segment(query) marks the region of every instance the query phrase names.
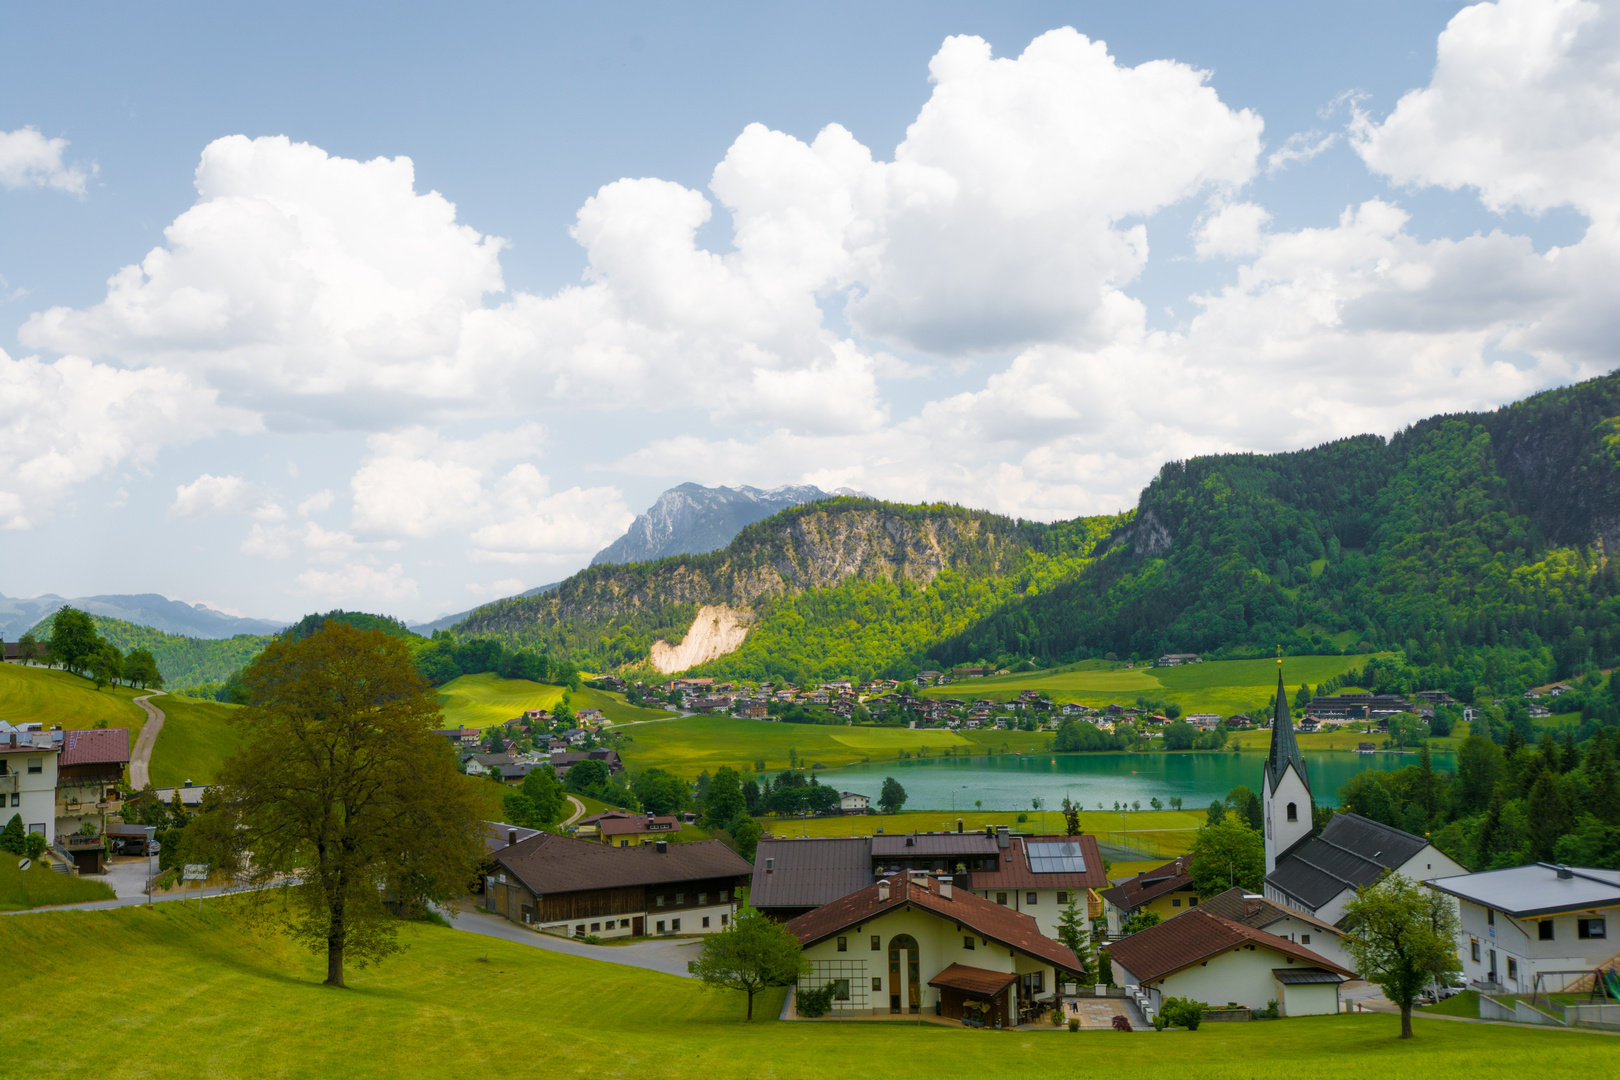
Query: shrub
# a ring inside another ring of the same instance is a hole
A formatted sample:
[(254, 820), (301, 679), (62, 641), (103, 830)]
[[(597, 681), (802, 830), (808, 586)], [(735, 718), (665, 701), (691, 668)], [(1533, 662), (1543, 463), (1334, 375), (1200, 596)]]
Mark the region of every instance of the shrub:
[(1068, 1029), (1072, 1032), (1078, 1032), (1081, 1026), (1079, 1018), (1070, 1018), (1068, 1021)]
[(38, 860), (44, 855), (49, 845), (43, 833), (30, 833), (24, 838), (22, 854), (33, 860)]
[(1185, 1027), (1188, 1031), (1195, 1031), (1201, 1023), (1206, 1006), (1203, 1002), (1181, 997), (1171, 997), (1164, 1000), (1159, 1018), (1166, 1023)]
[(830, 983), (814, 990), (798, 990), (796, 1009), (800, 1016), (813, 1018), (825, 1015), (831, 1008), (835, 987)]
[(1121, 1015), (1115, 1015), (1112, 1019), (1112, 1029), (1118, 1031), (1130, 1032), (1134, 1030), (1128, 1017)]
[(1062, 1027), (1065, 1022), (1065, 1011), (1060, 1007), (1054, 1007), (1051, 1012), (1050, 1017), (1050, 1021), (1054, 1027)]

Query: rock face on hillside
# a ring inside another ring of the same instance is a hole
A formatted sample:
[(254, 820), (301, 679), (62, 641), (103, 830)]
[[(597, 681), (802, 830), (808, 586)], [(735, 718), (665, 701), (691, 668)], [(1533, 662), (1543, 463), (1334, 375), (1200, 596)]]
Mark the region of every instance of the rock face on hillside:
[(661, 639), (654, 642), (650, 651), (650, 661), (656, 669), (666, 674), (683, 671), (736, 651), (746, 639), (753, 613), (722, 606), (702, 606), (679, 645), (672, 645)]
[(636, 518), (624, 535), (593, 557), (591, 565), (645, 562), (682, 554), (702, 554), (722, 549), (745, 527), (785, 509), (840, 496), (862, 496), (857, 492), (843, 487), (830, 493), (811, 485), (781, 487), (767, 491), (751, 487), (705, 487), (691, 482), (665, 491), (647, 511)]

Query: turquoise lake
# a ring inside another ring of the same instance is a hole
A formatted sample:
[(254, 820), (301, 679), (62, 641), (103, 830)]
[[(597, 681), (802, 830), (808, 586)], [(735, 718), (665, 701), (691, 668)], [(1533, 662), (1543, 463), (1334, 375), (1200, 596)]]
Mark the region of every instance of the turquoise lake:
[[(1202, 808), (1240, 784), (1260, 793), (1264, 758), (1262, 753), (1161, 753), (1012, 755), (974, 758), (933, 758), (851, 766), (817, 773), (820, 782), (877, 799), (884, 777), (894, 776), (907, 791), (906, 810), (972, 810), (977, 800), (985, 811), (1031, 810), (1033, 798), (1042, 798), (1047, 809), (1057, 809), (1067, 795), (1091, 811), (1138, 799), (1146, 810), (1151, 798), (1182, 797), (1186, 809)], [(1356, 773), (1370, 769), (1398, 769), (1417, 762), (1416, 754), (1332, 752), (1304, 753), (1314, 801), (1321, 806), (1337, 806), (1337, 790)], [(1453, 754), (1434, 754), (1434, 768), (1453, 769)]]

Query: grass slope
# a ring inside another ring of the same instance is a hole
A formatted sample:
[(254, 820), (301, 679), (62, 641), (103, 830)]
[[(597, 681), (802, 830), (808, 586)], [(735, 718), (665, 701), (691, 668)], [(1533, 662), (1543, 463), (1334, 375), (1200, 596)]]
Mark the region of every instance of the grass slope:
[[(447, 727), (463, 726), (484, 729), (502, 724), (529, 709), (554, 709), (562, 700), (566, 687), (523, 680), (503, 679), (491, 672), (460, 677), (439, 687), (439, 699)], [(600, 708), (611, 722), (620, 723), (674, 716), (671, 712), (638, 708), (627, 704), (622, 695), (584, 688), (571, 695), (570, 702), (574, 711), (589, 707)]]
[(242, 735), (229, 719), (240, 707), (205, 700), (166, 695), (152, 700), (153, 704), (165, 713), (165, 723), (154, 748), (150, 765), (151, 782), (158, 787), (174, 786), (190, 780), (197, 784), (212, 783), (224, 759), (239, 750)]
[[(656, 766), (691, 780), (704, 770), (714, 773), (718, 767), (753, 768), (756, 760), (763, 759), (769, 772), (789, 767), (789, 749), (797, 749), (803, 760), (832, 768), (871, 759), (896, 759), (902, 750), (915, 754), (922, 747), (937, 756), (949, 748), (960, 754), (983, 754), (983, 744), (949, 731), (795, 724), (720, 716), (692, 716), (629, 728), (619, 753), (633, 769)], [(1016, 733), (992, 732), (999, 737)]]
[[(959, 810), (954, 816), (947, 810), (904, 811), (891, 815), (879, 814), (801, 819), (760, 819), (767, 832), (779, 836), (865, 836), (881, 830), (888, 834), (928, 831), (954, 830), (958, 818), (966, 831), (981, 831), (988, 825), (1006, 826), (1017, 831), (1063, 833), (1065, 820), (1058, 809), (1041, 812), (1027, 811), (1023, 823), (1018, 813)], [(1205, 823), (1204, 811), (1144, 811), (1128, 815), (1130, 836), (1147, 835), (1169, 845), (1179, 840), (1180, 846), (1167, 852), (1167, 858), (1186, 850), (1196, 829)], [(1103, 834), (1120, 831), (1121, 814), (1085, 811), (1080, 814), (1081, 829), (1086, 833)]]
[[(26, 871), (19, 869), (20, 859), (0, 851), (0, 911), (15, 911), (50, 905), (114, 899), (115, 894), (112, 888), (102, 881), (56, 873), (42, 862), (37, 862)], [(9, 812), (4, 819), (9, 820)]]
[[(202, 912), (180, 903), (88, 913), (55, 913), (0, 919), (0, 955), (6, 956), (9, 1020), (4, 1070), (39, 1080), (103, 1074), (114, 1052), (119, 1076), (131, 1080), (210, 1077), (344, 1078), (404, 1076), (432, 1080), (512, 1073), (551, 1077), (728, 1078), (845, 1078), (869, 1075), (878, 1062), (948, 1060), (954, 1073), (985, 1078), (1070, 1075), (1082, 1054), (1087, 1074), (1165, 1076), (1196, 1080), (1308, 1075), (1318, 1080), (1426, 1080), (1441, 1071), (1473, 1078), (1603, 1074), (1620, 1067), (1620, 1040), (1577, 1032), (1420, 1021), (1416, 1039), (1400, 1043), (1396, 1016), (1365, 1014), (1203, 1027), (1199, 1032), (1124, 1036), (1108, 1032), (994, 1032), (909, 1023), (779, 1022), (780, 990), (757, 999), (754, 1023), (744, 1023), (742, 994), (705, 991), (691, 981), (426, 925), (404, 927), (408, 952), (367, 970), (350, 969), (350, 990), (318, 986), (325, 962), (272, 935), (254, 934), (211, 900)], [(63, 971), (117, 972), (114, 979), (63, 979)], [(97, 1039), (63, 1038), (62, 1031), (96, 1031)]]
[(93, 728), (100, 721), (106, 721), (106, 726), (129, 728), (133, 736), (145, 721), (146, 715), (131, 699), (147, 692), (123, 687), (108, 686), (98, 691), (93, 681), (64, 671), (6, 663), (0, 665), (0, 718), (12, 723), (40, 722), (48, 727), (59, 723), (65, 729)]
[[(1004, 701), (1014, 699), (1024, 689), (1043, 690), (1057, 702), (1075, 702), (1095, 707), (1115, 703), (1130, 705), (1140, 695), (1181, 704), (1184, 713), (1212, 712), (1228, 715), (1247, 710), (1274, 694), (1278, 669), (1274, 659), (1209, 661), (1173, 668), (1129, 668), (1092, 662), (1052, 672), (1036, 672), (971, 679), (920, 691), (924, 696)], [(1362, 666), (1366, 656), (1292, 656), (1284, 659), (1284, 680), (1290, 699), (1303, 682), (1316, 686), (1331, 677)]]

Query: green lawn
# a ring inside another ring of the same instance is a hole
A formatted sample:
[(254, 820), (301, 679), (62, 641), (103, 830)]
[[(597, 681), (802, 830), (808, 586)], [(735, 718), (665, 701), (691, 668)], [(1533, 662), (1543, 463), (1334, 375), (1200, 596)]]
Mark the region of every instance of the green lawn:
[(239, 750), (242, 734), (230, 721), (230, 716), (241, 707), (205, 700), (166, 695), (153, 699), (152, 704), (164, 712), (165, 722), (154, 748), (150, 766), (151, 782), (158, 787), (176, 786), (190, 780), (198, 784), (212, 783), (223, 759)]
[[(562, 700), (566, 687), (521, 680), (505, 680), (490, 672), (460, 677), (439, 688), (439, 699), (447, 728), (460, 726), (486, 729), (503, 723), (530, 709), (554, 709)], [(571, 706), (575, 711), (592, 706), (601, 709), (610, 721), (616, 723), (659, 718), (676, 715), (667, 711), (643, 709), (628, 705), (622, 696), (589, 688), (571, 694)]]
[(125, 687), (108, 686), (98, 691), (93, 681), (61, 670), (48, 670), (42, 667), (0, 663), (0, 718), (15, 724), (39, 722), (49, 727), (58, 724), (67, 729), (93, 728), (102, 720), (109, 727), (125, 727), (137, 733), (147, 716), (131, 699), (146, 692)]
[(20, 870), (18, 857), (0, 851), (0, 911), (14, 911), (58, 904), (115, 899), (115, 893), (108, 884), (94, 878), (58, 874), (43, 862), (35, 862), (27, 872)]
[(1432, 1006), (1423, 1007), (1421, 1011), (1427, 1013), (1479, 1019), (1479, 992), (1471, 990), (1466, 990)]
[[(1569, 1075), (1598, 1076), (1620, 1067), (1620, 1040), (1588, 1033), (1417, 1020), (1417, 1038), (1399, 1042), (1397, 1017), (1373, 1013), (1205, 1027), (1194, 1033), (996, 1032), (901, 1022), (779, 1022), (780, 990), (761, 996), (752, 1023), (744, 1023), (742, 994), (708, 991), (687, 980), (419, 923), (404, 928), (405, 953), (366, 970), (350, 968), (347, 991), (319, 986), (325, 960), (232, 921), (218, 900), (203, 907), (173, 903), (92, 913), (53, 913), (0, 919), (0, 956), (5, 956), (9, 1024), (0, 1071), (37, 1080), (116, 1073), (131, 1080), (249, 1077), (304, 1078), (399, 1077), (432, 1080), (512, 1073), (549, 1077), (730, 1080), (864, 1077), (900, 1062), (948, 1062), (951, 1073), (982, 1078), (1087, 1075), (1217, 1080), (1304, 1076), (1319, 1080), (1430, 1080), (1439, 1073), (1476, 1078)], [(63, 978), (63, 972), (103, 972), (103, 979)], [(94, 1031), (97, 1038), (63, 1038), (71, 1031)]]
[[(965, 831), (981, 831), (987, 826), (1006, 826), (1017, 831), (1061, 833), (1065, 829), (1062, 813), (1052, 808), (1044, 813), (1027, 810), (1021, 823), (1017, 812), (983, 812), (962, 810), (953, 815), (948, 811), (905, 811), (891, 815), (876, 814), (803, 819), (763, 817), (759, 820), (767, 832), (780, 836), (839, 836), (872, 835), (879, 829), (889, 834), (928, 831), (955, 830), (956, 819), (961, 819)], [(1139, 811), (1129, 815), (1130, 835), (1149, 835), (1165, 844), (1167, 838), (1181, 841), (1183, 851), (1197, 828), (1204, 825), (1204, 811)], [(1083, 832), (1102, 834), (1119, 830), (1121, 822), (1120, 814), (1084, 811), (1079, 816)]]
[[(1013, 699), (1024, 689), (1043, 690), (1059, 703), (1072, 701), (1094, 707), (1115, 703), (1130, 705), (1138, 696), (1159, 697), (1181, 705), (1184, 713), (1213, 712), (1228, 715), (1250, 709), (1274, 692), (1278, 670), (1275, 658), (1208, 662), (1171, 668), (1126, 667), (1092, 662), (1048, 673), (1037, 672), (969, 679), (920, 691), (925, 696), (1004, 701)], [(1300, 656), (1284, 658), (1285, 685), (1291, 697), (1303, 682), (1316, 686), (1327, 679), (1361, 666), (1368, 657), (1356, 656)]]
[[(887, 728), (797, 724), (721, 716), (694, 716), (626, 729), (628, 740), (619, 746), (621, 756), (631, 768), (660, 767), (691, 780), (705, 769), (712, 774), (722, 765), (751, 769), (757, 759), (764, 759), (769, 772), (789, 767), (789, 749), (797, 749), (803, 761), (832, 768), (863, 761), (897, 759), (902, 750), (912, 754), (925, 747), (932, 756), (951, 749), (960, 754), (983, 754), (985, 743), (946, 730)], [(989, 732), (994, 736), (1003, 737), (1021, 733)]]

